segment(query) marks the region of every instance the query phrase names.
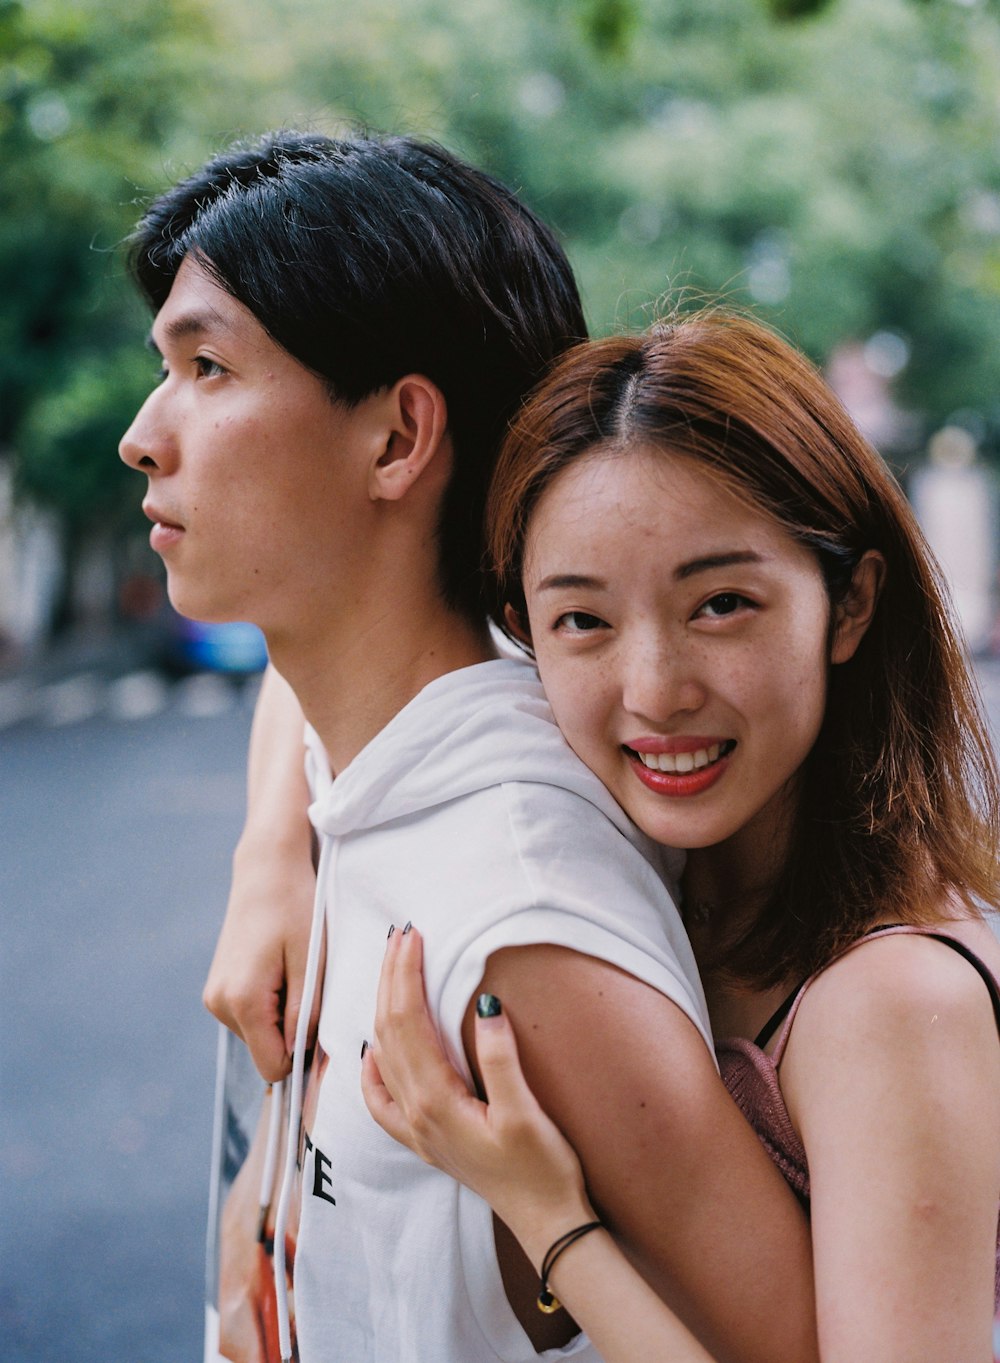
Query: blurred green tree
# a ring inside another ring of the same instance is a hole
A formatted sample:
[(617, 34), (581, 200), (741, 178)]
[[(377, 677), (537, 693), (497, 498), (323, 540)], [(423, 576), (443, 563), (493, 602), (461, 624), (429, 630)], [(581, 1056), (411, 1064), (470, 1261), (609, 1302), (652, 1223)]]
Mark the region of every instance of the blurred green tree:
[[(299, 107), (435, 135), (509, 181), (562, 232), (580, 277), (594, 330), (643, 322), (655, 300), (710, 294), (752, 307), (823, 363), (842, 342), (888, 341), (876, 363), (920, 416), (916, 437), (957, 411), (978, 412), (994, 456), (1000, 427), (1000, 27), (995, 4), (946, 0), (854, 0), (776, 8), (773, 0), (469, 0), (371, 0), (338, 19), (335, 41), (320, 42), (322, 0), (281, 7), (296, 18), (284, 37), (294, 52)], [(243, 4), (241, 44), (261, 50), (271, 3)]]

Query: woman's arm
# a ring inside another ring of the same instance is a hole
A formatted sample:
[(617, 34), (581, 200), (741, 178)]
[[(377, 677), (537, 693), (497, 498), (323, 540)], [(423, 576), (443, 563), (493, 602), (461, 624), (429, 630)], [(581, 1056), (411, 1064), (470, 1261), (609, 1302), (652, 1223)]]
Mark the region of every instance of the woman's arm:
[[(703, 1038), (685, 1013), (656, 990), (607, 963), (561, 947), (542, 945), (501, 950), (489, 958), (482, 988), (500, 997), (517, 1033), (520, 1058), (528, 1084), (580, 1157), (591, 1201), (642, 1276), (714, 1356), (727, 1363), (805, 1363), (818, 1357), (809, 1230), (802, 1209), (722, 1084)], [(512, 1288), (513, 1274), (504, 1277), (511, 1305), (530, 1334), (532, 1301)], [(464, 1039), (475, 1070), (475, 1038), (470, 1018)]]
[(868, 943), (832, 966), (811, 986), (798, 1013), (781, 1069), (783, 1091), (807, 1152), (810, 1171), (818, 1321), (822, 1358), (832, 1363), (863, 1358), (905, 1359), (909, 1363), (988, 1363), (990, 1350), (1000, 1174), (1000, 1044), (988, 992), (973, 968), (943, 945), (925, 937), (897, 936)]
[[(407, 1089), (403, 1111), (416, 1148), (433, 1162), (485, 1191), (503, 1220), (510, 1216), (535, 1263), (553, 1239), (595, 1208), (658, 1298), (667, 1303), (712, 1356), (730, 1363), (806, 1363), (817, 1358), (808, 1227), (795, 1199), (723, 1088), (705, 1046), (689, 1018), (655, 991), (610, 966), (559, 947), (504, 950), (489, 960), (487, 990), (504, 999), (504, 1011), (517, 1030), (519, 1054), (530, 1091), (544, 1096), (544, 1108), (579, 1153), (587, 1183), (575, 1202), (550, 1195), (545, 1177), (532, 1183), (525, 1213), (507, 1204), (508, 1185), (487, 1186), (459, 1140), (453, 1139), (447, 1114), (453, 1107), (456, 1120), (478, 1121), (489, 1138), (489, 1116), (438, 1056), (435, 1089), (445, 1106), (427, 1100), (423, 1081)], [(502, 1258), (508, 1297), (524, 1328), (535, 1338), (537, 1286), (519, 1285)], [(409, 1007), (390, 1008), (383, 993), (379, 1011), (397, 1033)], [(401, 1092), (406, 1066), (389, 1070), (389, 1088)], [(479, 1043), (471, 1018), (465, 1047), (471, 1053)], [(407, 937), (389, 951), (411, 953)], [(376, 1062), (384, 1052), (376, 1042)]]
[[(288, 1074), (301, 996), (315, 886), (311, 852), (311, 830), (306, 813), (309, 800), (303, 765), (303, 715), (292, 690), (270, 666), (264, 676), (251, 734), (248, 767), (248, 814), (233, 860), (233, 878), (226, 914), (204, 991), (205, 1007), (245, 1041), (260, 1072), (270, 1082)], [(321, 1000), (316, 998), (313, 1029)]]
[[(579, 1159), (532, 1095), (520, 1068), (513, 1029), (504, 1015), (475, 1020), (478, 1061), (488, 1105), (470, 1094), (443, 1054), (425, 1005), (421, 972), (422, 944), (416, 930), (390, 938), (380, 986), (374, 1045), (363, 1058), (362, 1084), (368, 1109), (383, 1128), (430, 1163), (456, 1177), (484, 1198), (514, 1233), (539, 1274), (546, 1251), (561, 1233), (596, 1219), (586, 1193)], [(634, 1363), (641, 1358), (676, 1363), (714, 1363), (707, 1352), (631, 1266), (608, 1233), (600, 1229), (587, 1234), (560, 1255), (549, 1277), (549, 1286), (609, 1363)]]

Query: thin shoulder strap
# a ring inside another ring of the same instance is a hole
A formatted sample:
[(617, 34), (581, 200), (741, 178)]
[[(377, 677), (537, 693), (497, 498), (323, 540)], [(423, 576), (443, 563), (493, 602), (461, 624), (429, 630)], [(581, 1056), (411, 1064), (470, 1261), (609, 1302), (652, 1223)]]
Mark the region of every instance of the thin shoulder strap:
[(753, 1044), (761, 1050), (765, 1047), (779, 1026), (788, 1014), (800, 993), (812, 977), (808, 977), (793, 988), (773, 1012), (755, 1038)]
[(948, 935), (936, 932), (929, 932), (922, 935), (930, 936), (950, 947), (967, 960), (979, 974), (983, 980), (990, 995), (998, 1028), (1000, 1032), (1000, 984), (987, 965), (963, 942)]
[[(1000, 1033), (1000, 984), (987, 965), (961, 941), (946, 934), (929, 930), (918, 925), (890, 924), (877, 927), (850, 945), (834, 959), (838, 959), (863, 943), (881, 935), (905, 934), (927, 936), (940, 941), (965, 958), (981, 976), (989, 993)], [(775, 1026), (784, 1023), (771, 1056), (772, 1063), (777, 1068), (782, 1058), (796, 1013), (807, 988), (833, 962), (831, 961), (801, 984), (782, 1004), (777, 1011)], [(754, 1044), (765, 1045), (775, 1030), (769, 1019), (761, 1035), (766, 1034), (764, 1040)]]

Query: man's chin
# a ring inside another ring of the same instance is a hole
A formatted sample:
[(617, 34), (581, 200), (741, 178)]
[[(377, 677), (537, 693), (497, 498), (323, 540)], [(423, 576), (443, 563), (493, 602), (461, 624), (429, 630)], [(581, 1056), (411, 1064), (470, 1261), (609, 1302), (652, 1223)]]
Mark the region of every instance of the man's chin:
[(222, 624), (246, 620), (246, 616), (232, 609), (227, 609), (218, 601), (201, 592), (186, 590), (182, 585), (172, 582), (168, 574), (167, 595), (171, 605), (178, 614), (198, 623), (213, 624)]

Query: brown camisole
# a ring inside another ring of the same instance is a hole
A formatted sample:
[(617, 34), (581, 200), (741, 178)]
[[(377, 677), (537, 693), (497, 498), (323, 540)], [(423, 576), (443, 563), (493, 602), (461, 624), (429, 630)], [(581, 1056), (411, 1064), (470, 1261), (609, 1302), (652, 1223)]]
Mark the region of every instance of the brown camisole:
[[(809, 1176), (805, 1150), (790, 1118), (779, 1084), (778, 1071), (797, 1011), (805, 992), (822, 971), (818, 971), (793, 990), (771, 1017), (753, 1041), (737, 1037), (718, 1041), (716, 1048), (723, 1082), (764, 1145), (770, 1157), (808, 1211), (810, 1195)], [(981, 959), (960, 941), (943, 933), (911, 925), (891, 925), (876, 929), (848, 947), (842, 955), (877, 936), (903, 934), (931, 936), (962, 955), (978, 971), (989, 992), (1000, 1031), (1000, 983)], [(1000, 1227), (998, 1223), (995, 1303), (1000, 1308)], [(763, 1049), (780, 1026), (777, 1040), (770, 1055)]]

